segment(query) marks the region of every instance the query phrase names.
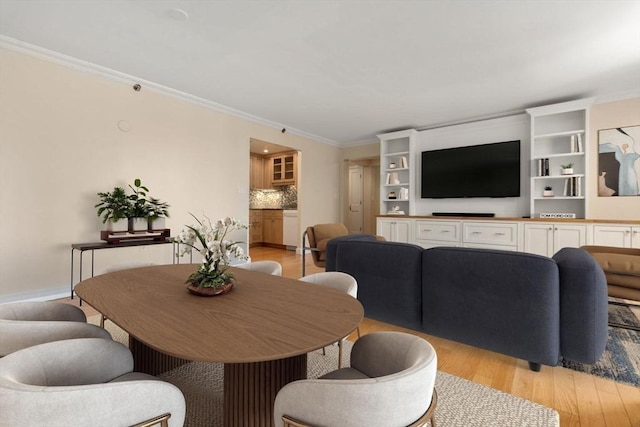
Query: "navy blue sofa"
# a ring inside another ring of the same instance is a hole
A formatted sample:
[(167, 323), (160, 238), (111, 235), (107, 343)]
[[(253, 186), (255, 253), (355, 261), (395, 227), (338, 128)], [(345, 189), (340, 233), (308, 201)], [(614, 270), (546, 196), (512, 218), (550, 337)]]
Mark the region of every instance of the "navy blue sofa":
[(363, 305), (367, 317), (508, 355), (528, 361), (532, 370), (539, 370), (541, 364), (556, 366), (561, 357), (586, 364), (594, 364), (603, 353), (607, 339), (607, 288), (603, 270), (585, 250), (565, 247), (550, 258), (527, 253), (482, 249), (443, 247), (427, 249), (411, 244), (377, 241), (369, 236), (349, 237), (330, 240), (327, 249), (326, 270), (346, 272), (358, 280), (358, 298)]

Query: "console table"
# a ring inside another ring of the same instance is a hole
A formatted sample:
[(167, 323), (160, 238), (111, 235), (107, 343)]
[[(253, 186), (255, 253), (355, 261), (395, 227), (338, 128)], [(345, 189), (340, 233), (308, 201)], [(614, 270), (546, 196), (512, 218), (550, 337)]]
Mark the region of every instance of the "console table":
[[(83, 280), (83, 255), (85, 251), (91, 251), (91, 277), (94, 277), (94, 258), (96, 250), (109, 249), (113, 249), (129, 247), (156, 245), (168, 244), (177, 245), (168, 238), (164, 240), (135, 240), (110, 243), (104, 241), (91, 243), (75, 243), (71, 245), (71, 268), (70, 289), (71, 299), (74, 299), (74, 251), (79, 251), (80, 255), (79, 262), (79, 282)], [(173, 264), (179, 264), (179, 257), (176, 257), (176, 250), (173, 250), (172, 257)]]

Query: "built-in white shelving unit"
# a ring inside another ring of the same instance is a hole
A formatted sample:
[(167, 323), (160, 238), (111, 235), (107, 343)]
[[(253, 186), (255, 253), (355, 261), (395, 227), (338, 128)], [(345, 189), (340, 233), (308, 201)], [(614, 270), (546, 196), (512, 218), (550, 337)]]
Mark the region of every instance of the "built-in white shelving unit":
[[(579, 100), (533, 108), (525, 110), (531, 115), (531, 154), (530, 213), (531, 217), (539, 217), (543, 214), (575, 214), (575, 218), (587, 218), (589, 178), (587, 171), (589, 155), (588, 145), (589, 141), (588, 125), (589, 121), (589, 109), (595, 98)], [(573, 174), (563, 174), (562, 165), (572, 164)], [(542, 195), (546, 187), (552, 187), (554, 195), (549, 197)]]
[(380, 190), (380, 214), (415, 215), (415, 150), (417, 134), (416, 130), (410, 129), (377, 135), (380, 140), (380, 159), (381, 163)]

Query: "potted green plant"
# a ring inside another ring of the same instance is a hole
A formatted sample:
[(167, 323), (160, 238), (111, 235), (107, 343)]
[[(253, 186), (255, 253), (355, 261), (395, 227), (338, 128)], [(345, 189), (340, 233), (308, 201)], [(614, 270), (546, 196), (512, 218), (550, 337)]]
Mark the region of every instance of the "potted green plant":
[(562, 170), (561, 173), (563, 175), (571, 175), (574, 173), (573, 168), (574, 163), (567, 163), (569, 164), (561, 165)]
[(112, 192), (100, 192), (96, 194), (100, 197), (100, 202), (94, 206), (97, 210), (97, 215), (102, 218), (102, 222), (107, 224), (107, 230), (115, 232), (122, 231), (127, 231), (128, 227), (127, 219), (131, 208), (131, 202), (125, 191), (122, 187), (115, 187)]
[(165, 227), (165, 218), (169, 218), (169, 214), (168, 210), (169, 206), (167, 203), (163, 202), (156, 198), (149, 197), (148, 204), (149, 213), (148, 220), (148, 227), (149, 231), (156, 230), (163, 230)]
[(545, 186), (543, 193), (543, 196), (546, 197), (553, 197), (554, 195), (554, 194), (553, 190), (551, 186)]
[(146, 231), (148, 227), (149, 207), (147, 199), (147, 194), (149, 190), (147, 187), (142, 185), (141, 180), (138, 178), (134, 180), (134, 184), (129, 186), (133, 193), (128, 196), (130, 203), (130, 208), (127, 216), (129, 220), (129, 231)]

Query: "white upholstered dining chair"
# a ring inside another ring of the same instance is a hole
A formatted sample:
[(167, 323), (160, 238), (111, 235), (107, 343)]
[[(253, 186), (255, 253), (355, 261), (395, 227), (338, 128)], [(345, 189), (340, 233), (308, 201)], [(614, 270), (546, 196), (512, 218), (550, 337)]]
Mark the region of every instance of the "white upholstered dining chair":
[(437, 370), (437, 356), (435, 350), (426, 340), (410, 334), (399, 332), (376, 332), (363, 336), (355, 342), (351, 352), (351, 366), (333, 371), (319, 378), (295, 381), (284, 386), (277, 394), (274, 406), (274, 425), (279, 426), (330, 426), (355, 427), (374, 426), (378, 427), (423, 426), (429, 422), (435, 427), (434, 415), (437, 402), (437, 396), (434, 388)]
[[(356, 279), (352, 276), (346, 273), (332, 271), (330, 272), (322, 272), (304, 276), (298, 280), (305, 282), (324, 286), (332, 288), (348, 294), (357, 300), (357, 290), (358, 288)], [(338, 368), (342, 367), (342, 345), (346, 337), (338, 341), (339, 350), (338, 359)], [(360, 337), (360, 331), (358, 326), (357, 331), (357, 336)], [(325, 350), (323, 348), (323, 354), (325, 354)]]
[(133, 358), (127, 347), (115, 341), (98, 338), (83, 338), (46, 343), (23, 349), (0, 359), (0, 404), (1, 424), (11, 426), (38, 426), (42, 425), (61, 426), (114, 426), (151, 425), (155, 423), (170, 427), (183, 425), (185, 416), (185, 400), (181, 391), (176, 387), (153, 376), (133, 371)]
[(22, 349), (47, 342), (78, 338), (102, 338), (111, 339), (109, 332), (95, 325), (87, 324), (85, 313), (78, 307), (60, 302), (45, 301), (41, 302), (23, 302), (9, 303), (0, 305), (0, 358)]
[(255, 271), (257, 271), (273, 275), (282, 276), (282, 268), (281, 264), (276, 261), (266, 260), (262, 261), (258, 261), (235, 265), (235, 267)]

